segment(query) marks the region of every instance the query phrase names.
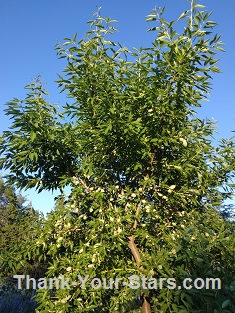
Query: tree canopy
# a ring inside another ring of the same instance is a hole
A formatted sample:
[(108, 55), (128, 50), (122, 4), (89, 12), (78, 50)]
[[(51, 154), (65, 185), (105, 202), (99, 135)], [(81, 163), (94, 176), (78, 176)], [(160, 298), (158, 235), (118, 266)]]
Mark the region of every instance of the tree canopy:
[[(40, 238), (32, 245), (30, 254), (32, 258), (39, 254), (51, 262), (47, 272), (47, 277), (58, 277), (64, 275), (72, 281), (77, 281), (77, 275), (100, 278), (104, 277), (111, 278), (122, 277), (126, 282), (131, 275), (143, 276), (147, 278), (174, 277), (179, 285), (185, 277), (195, 278), (218, 277), (224, 281), (222, 290), (173, 289), (129, 288), (126, 284), (116, 288), (82, 288), (79, 284), (70, 289), (48, 290), (38, 290), (38, 299), (41, 304), (38, 312), (133, 312), (139, 308), (144, 312), (231, 312), (235, 310), (234, 292), (234, 224), (229, 220), (225, 220), (220, 213), (220, 206), (233, 195), (234, 159), (234, 139), (221, 140), (216, 147), (212, 142), (215, 125), (212, 121), (199, 119), (195, 111), (208, 96), (210, 91), (211, 74), (218, 72), (216, 50), (223, 50), (219, 35), (212, 33), (216, 24), (208, 19), (210, 15), (201, 4), (191, 1), (191, 8), (183, 13), (176, 21), (168, 22), (163, 18), (163, 10), (154, 9), (147, 17), (147, 21), (158, 24), (149, 30), (156, 31), (156, 37), (150, 47), (130, 50), (112, 41), (111, 36), (116, 30), (113, 25), (117, 21), (98, 16), (89, 22), (90, 28), (85, 38), (77, 41), (77, 35), (56, 47), (59, 58), (67, 58), (67, 65), (64, 71), (65, 75), (59, 75), (58, 84), (69, 99), (62, 111), (46, 101), (47, 92), (39, 80), (27, 86), (28, 94), (25, 100), (15, 99), (7, 104), (6, 113), (12, 120), (11, 130), (5, 131), (1, 138), (1, 167), (10, 171), (7, 179), (21, 188), (54, 189), (70, 185), (72, 189), (69, 197), (60, 208), (49, 215)], [(183, 30), (179, 34), (177, 23), (180, 19), (186, 22)]]

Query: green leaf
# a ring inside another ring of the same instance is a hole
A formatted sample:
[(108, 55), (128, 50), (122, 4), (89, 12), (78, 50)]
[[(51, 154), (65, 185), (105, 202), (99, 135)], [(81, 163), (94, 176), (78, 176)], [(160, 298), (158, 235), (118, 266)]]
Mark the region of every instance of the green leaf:
[(177, 247), (175, 248), (177, 253), (183, 248), (181, 245), (177, 245), (179, 246), (175, 246)]
[(206, 6), (199, 4), (195, 4), (194, 8), (206, 8)]
[(36, 137), (36, 133), (32, 131), (30, 133), (30, 137), (33, 142)]
[(213, 66), (212, 68), (211, 66), (211, 71), (214, 72), (220, 73), (220, 69), (217, 67)]
[(225, 300), (222, 304), (222, 309), (224, 309), (228, 307), (230, 305), (231, 301), (228, 299), (229, 300)]
[(182, 19), (188, 15), (188, 10), (184, 12), (183, 12), (178, 19), (178, 21)]

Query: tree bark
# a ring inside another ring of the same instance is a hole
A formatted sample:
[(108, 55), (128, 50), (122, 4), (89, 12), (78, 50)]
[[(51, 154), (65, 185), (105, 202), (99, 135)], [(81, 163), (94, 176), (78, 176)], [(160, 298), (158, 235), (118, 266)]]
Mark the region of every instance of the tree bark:
[[(134, 241), (134, 237), (133, 235), (129, 237), (128, 236), (129, 242), (128, 247), (129, 247), (133, 255), (137, 265), (140, 269), (144, 269), (141, 267), (140, 266), (140, 262), (141, 260), (139, 251)], [(149, 299), (142, 290), (140, 294), (141, 296), (141, 301), (142, 313), (151, 313), (151, 308)]]
[[(128, 237), (129, 241), (128, 246), (129, 247), (136, 262), (138, 268), (142, 271), (143, 271), (143, 267), (140, 266), (140, 263), (141, 259), (139, 251), (134, 241), (134, 235)], [(148, 296), (141, 290), (140, 294), (141, 298), (141, 303), (142, 313), (151, 313), (151, 309), (150, 300)], [(136, 211), (136, 218), (134, 222), (133, 229), (135, 231), (137, 227), (137, 219), (141, 210), (142, 200), (139, 201)], [(151, 160), (149, 164), (149, 168), (151, 168), (152, 167), (155, 156), (155, 153), (152, 153), (151, 158)], [(147, 179), (150, 178), (151, 172), (150, 174), (147, 168), (146, 177)]]

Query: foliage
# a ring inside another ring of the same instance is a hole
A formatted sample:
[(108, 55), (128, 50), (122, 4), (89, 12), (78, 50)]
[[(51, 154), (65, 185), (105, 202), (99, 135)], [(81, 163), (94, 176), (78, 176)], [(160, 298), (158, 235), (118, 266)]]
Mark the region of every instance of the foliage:
[(59, 177), (67, 172), (67, 176), (73, 175), (73, 161), (74, 152), (72, 147), (73, 135), (70, 131), (70, 126), (67, 127), (60, 122), (61, 115), (57, 112), (56, 107), (46, 102), (42, 95), (48, 94), (43, 89), (39, 77), (34, 82), (25, 88), (31, 91), (27, 95), (25, 102), (15, 98), (12, 102), (8, 103), (8, 109), (5, 115), (14, 115), (14, 120), (11, 128), (18, 131), (5, 131), (1, 143), (1, 151), (5, 156), (2, 160), (2, 164), (4, 164), (4, 168), (10, 171), (11, 182), (15, 183), (20, 188), (24, 187), (28, 188), (36, 186), (38, 190), (58, 188), (60, 182)]
[(15, 289), (14, 287), (9, 284), (0, 287), (0, 309), (1, 313), (35, 313), (36, 306), (36, 302), (33, 300), (31, 296), (24, 291), (20, 291)]
[(131, 50), (109, 40), (115, 29), (112, 25), (115, 21), (97, 15), (96, 19), (89, 22), (91, 29), (85, 38), (77, 42), (76, 35), (57, 47), (59, 58), (67, 58), (66, 77), (59, 75), (58, 84), (71, 100), (64, 107), (65, 123), (59, 120), (62, 116), (53, 105), (47, 103), (41, 81), (28, 86), (29, 92), (24, 102), (16, 99), (9, 103), (5, 113), (13, 118), (12, 131), (5, 132), (1, 138), (2, 167), (11, 171), (9, 179), (21, 187), (37, 186), (38, 190), (58, 188), (70, 184), (72, 188), (69, 198), (60, 200), (65, 203), (49, 215), (40, 236), (32, 247), (30, 254), (32, 258), (40, 256), (50, 263), (46, 277), (65, 277), (73, 281), (78, 281), (77, 275), (101, 278), (111, 278), (120, 277), (127, 282), (129, 276), (136, 274), (147, 278), (174, 277), (179, 285), (185, 277), (220, 277), (223, 281), (223, 288), (219, 290), (130, 288), (122, 285), (115, 289), (93, 288), (88, 284), (85, 290), (79, 284), (69, 289), (38, 289), (39, 312), (130, 312), (141, 306), (143, 312), (235, 312), (234, 285), (235, 278), (234, 267), (234, 224), (220, 216), (219, 207), (233, 194), (234, 161), (234, 140), (223, 140), (215, 147), (212, 143), (215, 126), (212, 122), (199, 119), (194, 112), (209, 95), (211, 74), (219, 71), (215, 57), (216, 50), (221, 50), (220, 36), (211, 34), (215, 23), (208, 20), (210, 14), (192, 0), (190, 10), (182, 14), (178, 20), (185, 19), (186, 25), (180, 35), (175, 30), (175, 20), (169, 23), (163, 19), (163, 10), (156, 9), (147, 17), (147, 21), (157, 21), (159, 26), (150, 29), (157, 32), (151, 47)]
[(31, 204), (25, 205), (24, 204), (26, 200), (21, 194), (16, 194), (14, 188), (9, 184), (5, 183), (2, 178), (0, 181), (0, 211), (1, 215), (0, 226), (0, 248), (1, 252), (0, 259), (0, 267), (1, 277), (11, 277), (9, 276), (19, 273), (24, 274), (39, 275), (40, 277), (42, 270), (41, 265), (35, 261), (29, 261), (27, 254), (28, 254), (28, 248), (39, 234), (41, 225), (40, 214), (32, 208)]

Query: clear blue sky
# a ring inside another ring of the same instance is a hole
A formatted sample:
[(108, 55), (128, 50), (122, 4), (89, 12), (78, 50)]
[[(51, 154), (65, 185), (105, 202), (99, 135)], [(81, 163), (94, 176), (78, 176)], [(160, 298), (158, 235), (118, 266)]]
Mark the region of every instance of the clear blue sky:
[[(33, 78), (39, 75), (47, 82), (46, 88), (49, 90), (51, 103), (58, 103), (59, 100), (62, 106), (66, 98), (58, 92), (57, 86), (54, 82), (57, 78), (57, 73), (61, 73), (65, 64), (64, 61), (58, 60), (54, 48), (55, 43), (62, 42), (65, 37), (72, 37), (76, 31), (81, 39), (88, 29), (86, 21), (92, 18), (92, 13), (96, 10), (96, 6), (102, 6), (101, 15), (110, 17), (119, 21), (116, 26), (119, 31), (115, 36), (114, 41), (118, 41), (129, 48), (133, 47), (149, 46), (154, 37), (154, 33), (146, 33), (147, 28), (155, 25), (145, 22), (145, 17), (155, 5), (161, 7), (166, 6), (166, 18), (172, 20), (178, 17), (181, 13), (189, 8), (188, 0), (119, 0), (115, 1), (99, 0), (42, 0), (38, 1), (26, 0), (0, 0), (0, 54), (1, 58), (0, 75), (0, 134), (11, 124), (3, 111), (5, 103), (15, 97), (24, 99), (25, 93), (24, 86), (32, 82)], [(197, 2), (206, 5), (208, 11), (213, 11), (212, 19), (219, 24), (215, 31), (222, 35), (222, 39), (225, 44), (226, 53), (218, 53), (219, 65), (223, 74), (215, 74), (213, 81), (213, 91), (211, 92), (210, 103), (204, 103), (200, 116), (211, 118), (218, 120), (218, 137), (231, 137), (235, 128), (235, 98), (234, 94), (235, 84), (234, 74), (235, 70), (235, 37), (234, 32), (235, 0), (216, 1), (208, 0), (202, 0)], [(45, 192), (38, 194), (30, 190), (25, 193), (32, 202), (35, 208), (44, 212), (49, 212), (53, 206), (53, 194)]]

